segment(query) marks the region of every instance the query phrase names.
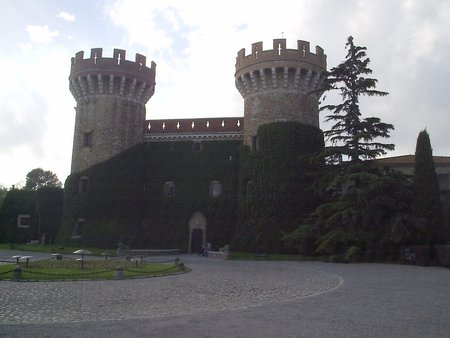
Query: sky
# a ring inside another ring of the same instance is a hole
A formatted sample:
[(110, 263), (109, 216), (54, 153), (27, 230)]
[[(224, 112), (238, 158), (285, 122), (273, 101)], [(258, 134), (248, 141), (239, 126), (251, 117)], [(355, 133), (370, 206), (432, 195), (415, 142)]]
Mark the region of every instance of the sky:
[[(262, 41), (265, 49), (271, 49), (272, 39), (284, 37), (287, 41), (287, 48), (296, 48), (297, 39), (310, 41), (312, 51), (317, 44), (326, 51), (328, 70), (344, 61), (346, 55), (345, 44), (348, 36), (353, 36), (356, 45), (367, 47), (372, 77), (378, 79), (378, 90), (390, 92), (388, 97), (362, 99), (361, 106), (363, 117), (375, 116), (396, 126), (388, 142), (395, 143), (397, 149), (388, 156), (414, 154), (418, 133), (426, 128), (430, 135), (434, 155), (450, 156), (450, 28), (450, 0), (279, 0), (275, 1), (147, 0), (0, 0), (0, 125), (0, 185), (22, 187), (28, 172), (37, 167), (53, 171), (63, 183), (70, 172), (76, 103), (69, 90), (70, 59), (81, 49), (88, 56), (91, 48), (103, 48), (103, 56), (112, 58), (113, 48), (125, 49), (127, 60), (133, 60), (136, 52), (157, 63), (155, 93), (146, 106), (148, 119), (243, 116), (243, 100), (233, 84), (237, 51), (244, 47), (249, 53), (252, 43)], [(325, 130), (330, 127), (322, 122), (327, 113), (321, 113), (321, 128)], [(337, 97), (327, 97), (327, 103), (338, 103)]]

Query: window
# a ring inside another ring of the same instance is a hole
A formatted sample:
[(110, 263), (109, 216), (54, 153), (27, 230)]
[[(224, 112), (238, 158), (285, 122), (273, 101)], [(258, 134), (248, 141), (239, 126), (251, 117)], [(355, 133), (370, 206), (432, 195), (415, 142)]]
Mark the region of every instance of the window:
[(87, 177), (84, 176), (79, 179), (79, 192), (80, 194), (89, 192), (88, 191), (88, 187), (89, 181), (88, 177)]
[(247, 196), (251, 195), (253, 191), (253, 184), (252, 180), (248, 179), (245, 184), (245, 186), (244, 195)]
[(171, 181), (168, 181), (164, 183), (164, 196), (167, 197), (174, 197), (175, 193), (175, 183)]
[(73, 229), (71, 238), (74, 239), (81, 238), (82, 229), (84, 228), (86, 222), (85, 219), (79, 218), (76, 222)]
[(251, 136), (251, 151), (255, 152), (256, 151), (257, 151), (259, 147), (258, 146), (258, 141), (257, 136)]
[(202, 150), (202, 142), (198, 141), (194, 141), (196, 142), (193, 142), (193, 152), (201, 152)]
[(17, 216), (17, 227), (20, 228), (29, 228), (31, 223), (31, 216), (26, 214), (21, 214)]
[(211, 181), (210, 186), (209, 195), (213, 197), (217, 197), (221, 195), (222, 189), (221, 185), (219, 181)]
[(92, 145), (92, 132), (87, 132), (89, 133), (84, 133), (83, 136), (83, 146), (86, 147), (91, 147)]

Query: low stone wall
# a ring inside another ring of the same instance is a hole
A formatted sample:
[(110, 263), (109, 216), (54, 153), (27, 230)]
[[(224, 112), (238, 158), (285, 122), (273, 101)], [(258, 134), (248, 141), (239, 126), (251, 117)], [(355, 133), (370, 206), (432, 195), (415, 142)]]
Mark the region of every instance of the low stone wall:
[(217, 258), (226, 259), (228, 255), (228, 253), (227, 252), (215, 251), (208, 251), (208, 257)]
[(178, 249), (164, 249), (160, 250), (150, 249), (134, 249), (132, 250), (121, 250), (116, 253), (120, 256), (154, 256), (171, 255), (175, 255), (180, 254), (180, 250)]

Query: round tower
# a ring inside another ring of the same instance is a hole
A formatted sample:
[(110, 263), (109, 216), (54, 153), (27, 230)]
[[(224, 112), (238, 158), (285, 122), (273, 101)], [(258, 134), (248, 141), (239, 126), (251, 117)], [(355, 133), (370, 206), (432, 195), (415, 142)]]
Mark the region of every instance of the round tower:
[(137, 53), (134, 62), (125, 59), (126, 50), (114, 49), (112, 58), (103, 57), (101, 48), (91, 49), (90, 58), (84, 59), (84, 51), (79, 51), (72, 59), (70, 77), (70, 90), (77, 102), (71, 172), (78, 172), (97, 163), (104, 161), (143, 141), (144, 124), (146, 114), (145, 105), (154, 93), (155, 85), (155, 71), (156, 65), (153, 61), (150, 68), (146, 66), (146, 57)]
[(322, 48), (316, 45), (316, 53), (310, 53), (310, 42), (298, 40), (296, 49), (286, 49), (286, 39), (273, 39), (273, 50), (263, 50), (263, 42), (252, 43), (252, 53), (245, 56), (245, 49), (241, 49), (238, 53), (236, 63), (235, 83), (237, 88), (244, 99), (244, 144), (254, 147), (256, 143), (257, 130), (260, 125), (280, 121), (297, 121), (308, 125), (319, 126), (318, 100), (322, 93), (312, 93), (320, 84), (323, 73), (326, 69), (326, 56)]

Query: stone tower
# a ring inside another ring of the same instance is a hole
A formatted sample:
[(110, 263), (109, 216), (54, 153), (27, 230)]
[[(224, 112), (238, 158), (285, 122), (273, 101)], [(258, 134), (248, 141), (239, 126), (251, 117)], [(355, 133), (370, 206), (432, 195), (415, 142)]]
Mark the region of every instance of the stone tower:
[(114, 49), (112, 58), (103, 57), (101, 48), (91, 49), (90, 58), (84, 59), (84, 51), (78, 52), (72, 60), (70, 76), (70, 90), (77, 102), (71, 172), (78, 172), (97, 163), (104, 161), (143, 141), (144, 124), (146, 112), (145, 105), (154, 93), (155, 85), (155, 71), (156, 65), (153, 61), (150, 68), (146, 66), (146, 57), (137, 53), (134, 62), (125, 59), (126, 50)]
[(236, 63), (235, 83), (237, 88), (244, 99), (244, 144), (255, 147), (258, 127), (263, 124), (280, 121), (297, 121), (308, 125), (319, 126), (318, 100), (321, 93), (307, 94), (319, 87), (323, 72), (326, 70), (326, 57), (322, 48), (316, 45), (316, 53), (310, 53), (310, 42), (298, 40), (296, 49), (286, 49), (286, 39), (273, 39), (273, 50), (263, 50), (263, 42), (252, 43), (252, 53), (245, 56), (245, 49), (241, 49), (238, 53)]

